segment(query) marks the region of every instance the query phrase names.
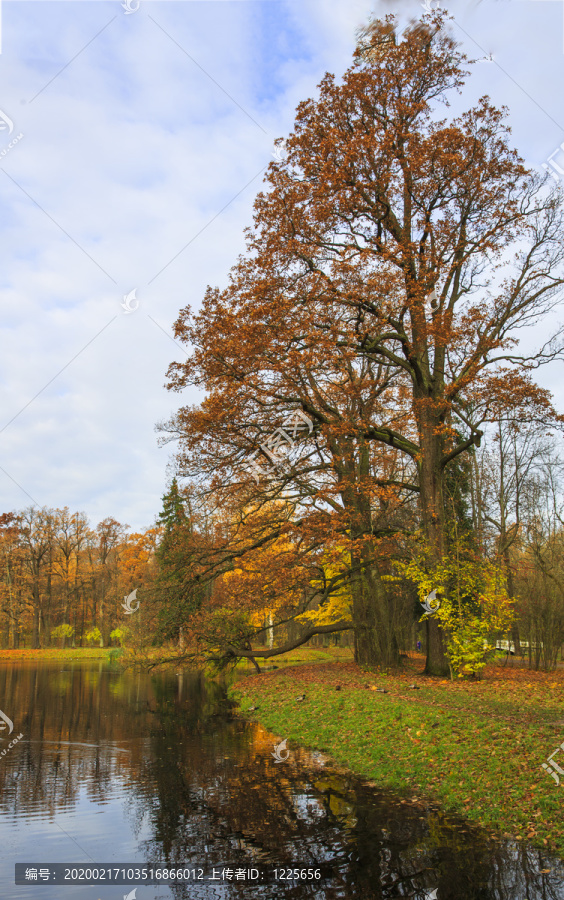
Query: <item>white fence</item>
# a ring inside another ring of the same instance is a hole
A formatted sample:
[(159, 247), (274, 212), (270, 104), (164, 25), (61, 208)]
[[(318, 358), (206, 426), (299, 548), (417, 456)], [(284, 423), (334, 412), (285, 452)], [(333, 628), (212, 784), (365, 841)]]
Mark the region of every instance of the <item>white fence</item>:
[[(495, 645), (497, 650), (509, 651), (509, 653), (514, 654), (515, 652), (515, 646), (512, 641), (502, 640), (498, 640)], [(542, 649), (543, 645), (542, 641), (538, 646), (534, 641), (531, 645), (526, 641), (520, 641), (520, 646), (522, 652), (530, 646), (534, 650), (539, 646), (540, 646)]]

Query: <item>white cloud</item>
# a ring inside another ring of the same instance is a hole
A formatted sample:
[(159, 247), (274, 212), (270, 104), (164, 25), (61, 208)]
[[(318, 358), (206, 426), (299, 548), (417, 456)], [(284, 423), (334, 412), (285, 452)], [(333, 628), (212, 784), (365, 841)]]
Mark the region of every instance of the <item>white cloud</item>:
[[(94, 524), (110, 514), (137, 529), (150, 523), (159, 508), (170, 449), (159, 449), (153, 426), (190, 398), (167, 393), (163, 387), (167, 365), (183, 354), (149, 317), (170, 333), (179, 308), (199, 304), (207, 283), (225, 285), (228, 270), (244, 247), (243, 228), (251, 222), (253, 198), (262, 185), (262, 168), (270, 162), (274, 138), (290, 132), (297, 102), (313, 95), (327, 69), (340, 76), (350, 61), (356, 30), (372, 9), (366, 1), (310, 0), (303, 2), (142, 3), (139, 11), (127, 17), (117, 2), (4, 3), (1, 107), (24, 137), (0, 162), (1, 307), (0, 428), (17, 416), (0, 435), (0, 465), (41, 504), (85, 510)], [(459, 25), (497, 59), (495, 64), (480, 64), (460, 103), (465, 106), (487, 91), (496, 105), (508, 104), (515, 143), (529, 162), (539, 165), (564, 137), (547, 112), (557, 120), (563, 69), (561, 4), (526, 1), (512, 4), (490, 0), (476, 6), (450, 5)], [(0, 470), (3, 510), (25, 507), (30, 499)], [(119, 304), (136, 287), (140, 308), (127, 316)], [(77, 354), (77, 358), (18, 416), (18, 412)], [(419, 3), (401, 5), (402, 17), (421, 14)], [(456, 26), (471, 55), (483, 54)], [(381, 5), (378, 14), (400, 6)], [(9, 138), (0, 131), (0, 150)]]

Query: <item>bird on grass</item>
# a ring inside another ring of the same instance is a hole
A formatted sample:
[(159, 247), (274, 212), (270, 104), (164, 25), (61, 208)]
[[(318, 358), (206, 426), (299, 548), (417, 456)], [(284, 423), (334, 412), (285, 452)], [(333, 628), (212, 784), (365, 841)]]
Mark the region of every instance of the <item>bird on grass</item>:
[(420, 689), (420, 686), (413, 684), (408, 686), (410, 687), (408, 688), (413, 689)]
[(296, 698), (296, 699), (297, 702), (301, 702), (305, 700), (307, 695), (303, 694)]
[(259, 707), (257, 706), (251, 706), (248, 711), (255, 711), (259, 709)]

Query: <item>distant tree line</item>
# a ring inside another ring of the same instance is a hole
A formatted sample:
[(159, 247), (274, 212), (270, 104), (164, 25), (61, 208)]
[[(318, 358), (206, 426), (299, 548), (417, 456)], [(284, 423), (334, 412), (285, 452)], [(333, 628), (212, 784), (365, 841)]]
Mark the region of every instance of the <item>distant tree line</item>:
[[(32, 508), (0, 515), (0, 640), (3, 648), (127, 645), (141, 652), (160, 650), (159, 661), (171, 652), (199, 663), (212, 658), (220, 666), (244, 656), (257, 660), (276, 655), (281, 649), (312, 641), (317, 645), (354, 645), (351, 543), (346, 534), (335, 535), (321, 519), (314, 542), (303, 543), (304, 522), (296, 521), (287, 497), (240, 509), (213, 509), (209, 490), (197, 496), (192, 485), (181, 489), (173, 477), (153, 526), (129, 535), (128, 528), (109, 516), (92, 529), (85, 515), (64, 509)], [(482, 445), (451, 473), (446, 492), (451, 522), (457, 522), (457, 536), (450, 541), (451, 556), (462, 551), (459, 581), (465, 577), (464, 561), (481, 559), (493, 564), (513, 604), (504, 628), (488, 627), (486, 636), (493, 647), (499, 640), (514, 659), (523, 657), (532, 668), (554, 668), (564, 642), (564, 464), (556, 449), (555, 434), (542, 425), (501, 418), (486, 429)], [(399, 509), (389, 504), (379, 512), (379, 524), (388, 523), (390, 534), (377, 540), (378, 563), (390, 601), (389, 633), (397, 652), (414, 650), (419, 638), (426, 650), (424, 609), (409, 567), (418, 554), (417, 497)], [(134, 589), (137, 593), (133, 614), (124, 612), (124, 600)]]
[(66, 646), (104, 646), (120, 643), (130, 628), (129, 617), (121, 607), (127, 595), (146, 580), (154, 559), (158, 528), (148, 528), (142, 533), (127, 534), (127, 527), (110, 517), (91, 528), (85, 513), (71, 513), (68, 508), (58, 509), (30, 507), (24, 510), (5, 513), (0, 516), (0, 640), (3, 648)]

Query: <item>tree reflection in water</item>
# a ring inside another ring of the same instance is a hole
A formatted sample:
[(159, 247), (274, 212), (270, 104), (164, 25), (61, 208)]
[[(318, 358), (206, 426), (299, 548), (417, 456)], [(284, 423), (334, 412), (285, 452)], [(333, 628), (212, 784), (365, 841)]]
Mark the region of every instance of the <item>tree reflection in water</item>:
[[(34, 822), (62, 829), (63, 816), (75, 815), (80, 804), (78, 844), (91, 856), (89, 860), (75, 847), (73, 857), (57, 857), (62, 862), (130, 862), (147, 860), (211, 872), (213, 867), (330, 868), (333, 875), (324, 883), (249, 885), (238, 883), (139, 887), (139, 900), (168, 897), (361, 898), (429, 898), (437, 889), (437, 900), (564, 900), (563, 868), (559, 862), (519, 842), (497, 842), (462, 819), (447, 816), (437, 808), (406, 801), (380, 791), (333, 765), (321, 755), (291, 746), (289, 759), (277, 765), (271, 754), (276, 739), (259, 725), (232, 717), (223, 686), (195, 674), (148, 676), (123, 672), (101, 663), (68, 663), (63, 667), (45, 663), (0, 666), (0, 704), (25, 736), (0, 764), (0, 838), (7, 837), (14, 822)], [(17, 843), (13, 845), (18, 861), (46, 861), (53, 843), (37, 835), (30, 855)], [(73, 897), (120, 897), (120, 888), (76, 888)], [(3, 884), (13, 884), (13, 858), (2, 863)], [(41, 900), (60, 900), (60, 889), (42, 885)], [(36, 897), (36, 888), (12, 887), (14, 898)]]

